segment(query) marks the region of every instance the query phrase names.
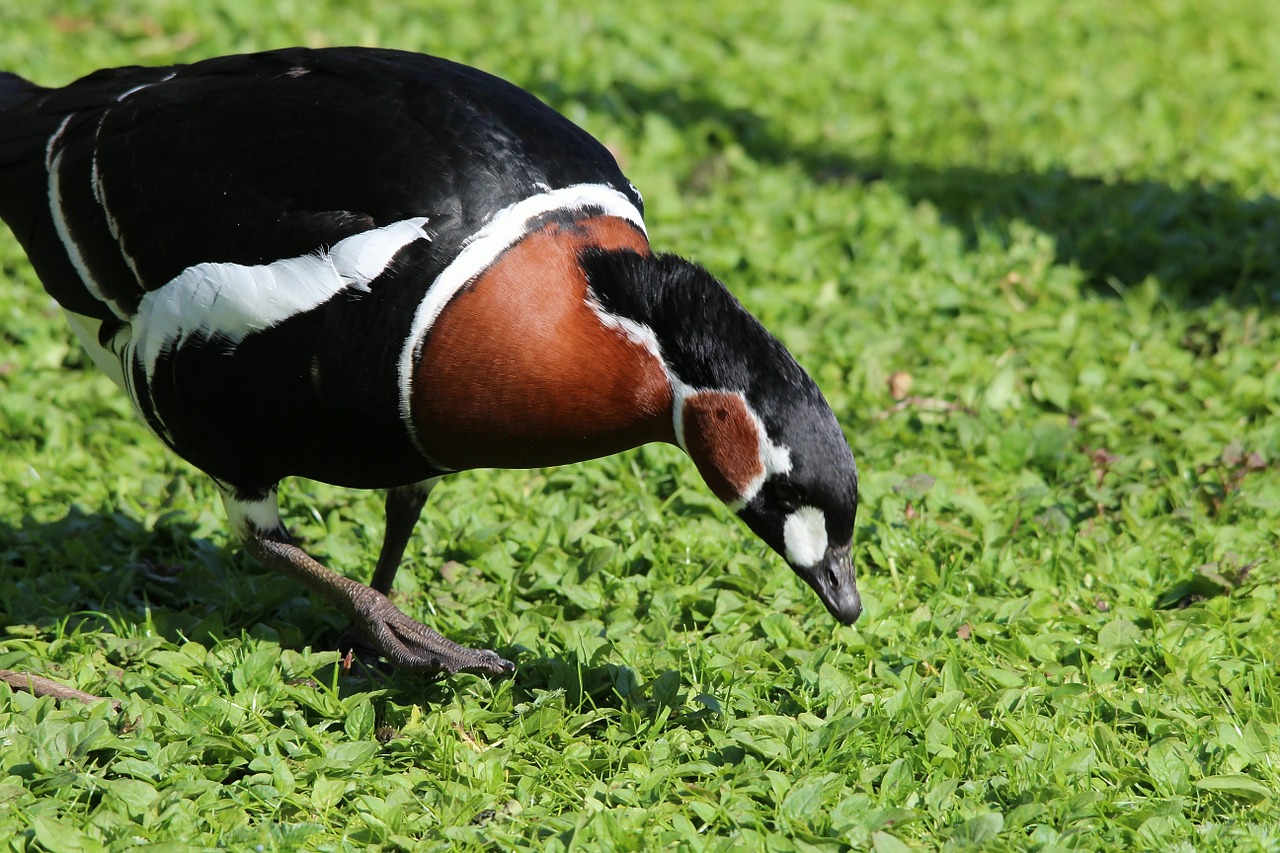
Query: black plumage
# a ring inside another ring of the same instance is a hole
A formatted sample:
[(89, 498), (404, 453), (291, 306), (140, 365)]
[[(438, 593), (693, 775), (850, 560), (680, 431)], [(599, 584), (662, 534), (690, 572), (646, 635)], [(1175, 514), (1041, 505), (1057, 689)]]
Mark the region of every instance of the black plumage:
[[(399, 665), (421, 670), (507, 672), (513, 666), (492, 652), (463, 649), (404, 615), (385, 596), (433, 479), (453, 470), (432, 456), (444, 444), (470, 465), (575, 461), (654, 439), (681, 443), (721, 495), (819, 594), (836, 617), (850, 623), (861, 612), (849, 550), (857, 499), (854, 461), (833, 414), (807, 373), (708, 271), (680, 259), (649, 252), (641, 199), (604, 146), (528, 93), (489, 74), (441, 59), (391, 50), (294, 48), (162, 68), (132, 67), (99, 71), (60, 89), (45, 89), (11, 74), (0, 74), (0, 212), (97, 362), (125, 387), (141, 417), (169, 447), (218, 481), (233, 524), (257, 558), (314, 589), (350, 615), (379, 653)], [(388, 527), (371, 588), (339, 576), (293, 546), (275, 509), (275, 485), (286, 476), (303, 476), (345, 486), (388, 489)], [(467, 341), (469, 348), (440, 352), (436, 340)], [(518, 445), (522, 425), (531, 435), (528, 454)], [(474, 398), (482, 385), (503, 403)]]
[[(526, 92), (484, 72), (434, 57), (392, 50), (286, 49), (248, 56), (223, 57), (171, 68), (126, 68), (97, 72), (58, 90), (43, 90), (7, 111), (0, 127), (0, 185), (14, 187), (0, 196), (0, 213), (26, 246), (36, 231), (46, 246), (51, 229), (43, 180), (10, 181), (43, 161), (47, 143), (67, 116), (73, 117), (56, 144), (78, 180), (62, 182), (76, 197), (78, 213), (92, 210), (90, 161), (95, 159), (106, 204), (119, 225), (117, 239), (98, 221), (76, 223), (76, 241), (101, 243), (107, 294), (127, 301), (139, 291), (156, 289), (193, 263), (220, 261), (252, 265), (299, 255), (363, 230), (418, 215), (430, 215), (435, 265), (444, 267), (470, 235), (495, 212), (540, 190), (584, 182), (609, 184), (641, 201), (604, 146)], [(135, 260), (142, 281), (131, 281), (108, 256), (121, 252)], [(32, 257), (38, 269), (61, 258)], [(58, 285), (61, 291), (83, 286), (74, 281)]]

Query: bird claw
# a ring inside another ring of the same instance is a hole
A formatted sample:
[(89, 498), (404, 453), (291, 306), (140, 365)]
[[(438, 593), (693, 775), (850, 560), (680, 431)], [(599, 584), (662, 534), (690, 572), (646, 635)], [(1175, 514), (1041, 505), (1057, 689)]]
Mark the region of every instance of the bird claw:
[(273, 536), (261, 535), (250, 538), (246, 543), (249, 551), (266, 565), (302, 582), (344, 609), (369, 642), (372, 650), (396, 667), (418, 672), (452, 674), (465, 671), (499, 676), (514, 673), (515, 665), (490, 650), (470, 649), (457, 644), (403, 613), (381, 592), (339, 575), (321, 564), (295, 546), (279, 540), (285, 536), (280, 528)]
[(498, 676), (512, 674), (516, 665), (490, 650), (464, 647), (406, 615), (380, 593), (370, 590), (371, 595), (363, 602), (358, 603), (355, 623), (372, 645), (372, 649), (398, 668), (419, 672), (447, 673), (470, 672)]

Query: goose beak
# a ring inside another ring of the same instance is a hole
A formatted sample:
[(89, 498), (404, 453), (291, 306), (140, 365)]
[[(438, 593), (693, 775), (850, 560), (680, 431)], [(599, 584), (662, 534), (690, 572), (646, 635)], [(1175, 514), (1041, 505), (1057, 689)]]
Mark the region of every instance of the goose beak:
[(862, 606), (849, 544), (842, 547), (828, 547), (823, 558), (816, 565), (795, 570), (816, 592), (831, 614), (843, 625), (853, 625), (862, 613)]

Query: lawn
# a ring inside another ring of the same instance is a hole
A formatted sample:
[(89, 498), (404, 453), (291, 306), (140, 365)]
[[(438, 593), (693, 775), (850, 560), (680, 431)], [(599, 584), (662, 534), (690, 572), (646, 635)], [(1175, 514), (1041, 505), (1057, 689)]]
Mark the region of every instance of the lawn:
[[(30, 0), (0, 4), (0, 66), (53, 86), (105, 65), (166, 63), (289, 44), (375, 44), (440, 54), (495, 72), (529, 89), (610, 145), (645, 196), (653, 245), (704, 262), (788, 345), (825, 391), (860, 461), (861, 508), (854, 548), (866, 612), (854, 627), (838, 627), (809, 590), (713, 498), (678, 449), (654, 446), (570, 468), (458, 474), (435, 492), (396, 586), (400, 606), (457, 640), (499, 648), (520, 666), (511, 680), (343, 673), (332, 645), (341, 617), (233, 549), (212, 484), (150, 438), (116, 388), (83, 356), (7, 230), (0, 233), (0, 667), (40, 673), (122, 704), (57, 703), (0, 685), (0, 849), (461, 850), (1274, 850), (1280, 848), (1280, 532), (1280, 23), (1271, 0), (1091, 0), (623, 3), (379, 2), (375, 0)], [(380, 496), (292, 480), (282, 492), (291, 528), (336, 569), (367, 580), (382, 532)]]

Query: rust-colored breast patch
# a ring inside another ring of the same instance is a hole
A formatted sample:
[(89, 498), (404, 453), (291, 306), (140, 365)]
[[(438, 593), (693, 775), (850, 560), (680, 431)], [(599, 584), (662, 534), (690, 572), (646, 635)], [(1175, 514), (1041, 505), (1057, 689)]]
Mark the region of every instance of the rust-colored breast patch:
[(687, 451), (714, 494), (726, 503), (732, 503), (745, 494), (752, 481), (765, 474), (760, 455), (761, 434), (741, 394), (721, 391), (698, 391), (686, 398), (682, 409), (682, 430)]
[(670, 383), (660, 362), (647, 348), (604, 324), (587, 301), (587, 280), (577, 258), (588, 247), (651, 253), (643, 233), (622, 218), (599, 216), (568, 224), (554, 222), (523, 238), (448, 303), (427, 336), (415, 373), (410, 397), (411, 411), (420, 444), (434, 461), (458, 470), (477, 467), (535, 467), (570, 463), (613, 453), (651, 441), (674, 441)]

